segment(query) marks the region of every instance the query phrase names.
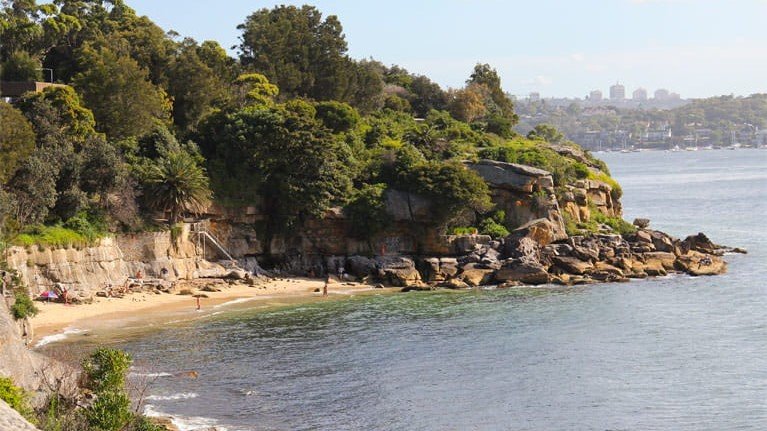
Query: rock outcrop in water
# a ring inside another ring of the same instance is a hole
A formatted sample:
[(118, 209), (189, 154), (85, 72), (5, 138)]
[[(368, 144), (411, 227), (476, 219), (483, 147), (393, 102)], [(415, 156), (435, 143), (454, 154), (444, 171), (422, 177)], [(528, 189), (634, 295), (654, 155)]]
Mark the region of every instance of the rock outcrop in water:
[(484, 240), (475, 242), (471, 251), (463, 255), (448, 257), (405, 257), (372, 259), (360, 256), (352, 256), (347, 259), (335, 257), (336, 265), (344, 265), (349, 276), (362, 280), (379, 281), (394, 286), (404, 286), (404, 291), (440, 288), (461, 288), (484, 285), (510, 286), (551, 284), (572, 285), (599, 282), (615, 282), (678, 273), (684, 273), (695, 276), (723, 274), (728, 268), (721, 256), (725, 253), (746, 251), (716, 245), (701, 233), (679, 240), (664, 233), (645, 227), (630, 235), (604, 234), (558, 238), (555, 227), (549, 219), (537, 219), (519, 228), (501, 241)]

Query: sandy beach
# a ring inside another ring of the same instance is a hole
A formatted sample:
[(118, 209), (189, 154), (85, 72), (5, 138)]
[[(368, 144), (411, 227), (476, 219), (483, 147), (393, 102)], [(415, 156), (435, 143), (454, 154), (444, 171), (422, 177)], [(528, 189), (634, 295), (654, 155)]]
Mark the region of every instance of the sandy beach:
[[(256, 286), (251, 286), (239, 283), (231, 285), (220, 283), (215, 286), (222, 288), (220, 292), (201, 291), (193, 288), (193, 293), (199, 293), (208, 296), (200, 299), (200, 310), (197, 310), (196, 298), (190, 295), (171, 294), (135, 293), (127, 295), (122, 298), (111, 298), (97, 297), (91, 304), (66, 305), (62, 303), (37, 303), (40, 313), (31, 320), (35, 332), (31, 345), (37, 346), (64, 338), (66, 334), (73, 331), (81, 332), (108, 327), (115, 328), (147, 322), (190, 320), (217, 311), (226, 306), (240, 304), (244, 302), (277, 305), (322, 298), (323, 279), (293, 278), (273, 279)], [(358, 283), (331, 281), (328, 287), (328, 299), (374, 290), (372, 286)], [(201, 280), (196, 280), (184, 286), (202, 287), (205, 282)]]

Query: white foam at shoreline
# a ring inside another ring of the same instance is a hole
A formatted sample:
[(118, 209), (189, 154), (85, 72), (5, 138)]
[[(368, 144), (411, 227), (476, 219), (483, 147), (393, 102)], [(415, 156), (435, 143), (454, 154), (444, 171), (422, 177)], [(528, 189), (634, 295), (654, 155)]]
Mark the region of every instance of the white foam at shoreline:
[(212, 308), (215, 309), (221, 308), (227, 306), (243, 303), (250, 302), (256, 300), (263, 299), (267, 299), (273, 297), (270, 295), (263, 295), (261, 296), (244, 298), (240, 298), (229, 301), (219, 304), (213, 306)]
[(217, 431), (228, 431), (228, 429), (219, 425), (217, 420), (211, 418), (199, 417), (182, 417), (170, 415), (155, 409), (155, 406), (147, 403), (144, 408), (144, 415), (148, 417), (162, 417), (169, 418), (174, 426), (175, 426), (181, 431), (193, 431), (208, 430), (213, 428)]
[(36, 348), (55, 342), (61, 341), (65, 339), (70, 335), (85, 333), (86, 331), (81, 329), (73, 328), (65, 328), (63, 332), (42, 337), (35, 345), (35, 349)]
[(188, 393), (178, 393), (170, 395), (150, 395), (146, 397), (146, 401), (147, 400), (161, 401), (170, 400), (191, 399), (196, 398), (199, 396), (197, 393), (192, 392)]

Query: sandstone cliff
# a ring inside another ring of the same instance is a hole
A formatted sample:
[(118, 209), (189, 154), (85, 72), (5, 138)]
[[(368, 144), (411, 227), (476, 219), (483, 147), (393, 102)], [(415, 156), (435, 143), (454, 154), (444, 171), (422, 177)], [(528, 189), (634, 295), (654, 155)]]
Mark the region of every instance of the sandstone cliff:
[(151, 232), (102, 238), (93, 246), (80, 249), (70, 248), (32, 248), (12, 247), (8, 253), (8, 265), (18, 271), (24, 283), (29, 287), (33, 295), (49, 289), (57, 282), (66, 286), (72, 298), (86, 300), (107, 283), (119, 285), (125, 282), (127, 278), (141, 272), (144, 277), (161, 277), (162, 268), (169, 270), (165, 278), (169, 280), (188, 279), (210, 276), (219, 276), (226, 273), (226, 269), (220, 265), (206, 261), (198, 248), (189, 224), (185, 224), (179, 237), (173, 241), (170, 232)]
[(66, 397), (76, 396), (78, 375), (68, 367), (61, 363), (29, 350), (23, 340), (19, 325), (11, 316), (5, 300), (0, 300), (0, 375), (10, 377), (14, 383), (29, 392), (32, 396), (32, 404), (37, 407), (41, 406), (46, 400), (50, 391), (56, 390)]
[(0, 400), (0, 430), (5, 431), (38, 431), (38, 429), (27, 421), (19, 414), (4, 402)]

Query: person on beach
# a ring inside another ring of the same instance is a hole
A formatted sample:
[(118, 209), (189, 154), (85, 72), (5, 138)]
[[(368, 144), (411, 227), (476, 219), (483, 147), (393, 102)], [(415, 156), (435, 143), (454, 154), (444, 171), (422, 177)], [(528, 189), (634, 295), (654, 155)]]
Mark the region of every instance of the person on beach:
[(322, 292), (323, 292), (323, 296), (326, 297), (328, 296), (328, 286), (330, 279), (330, 275), (328, 274), (325, 279), (325, 281)]
[(7, 275), (6, 271), (0, 271), (0, 295), (5, 296), (6, 288), (7, 287), (6, 282), (6, 275)]
[(201, 310), (200, 296), (196, 296), (196, 310), (199, 311)]

